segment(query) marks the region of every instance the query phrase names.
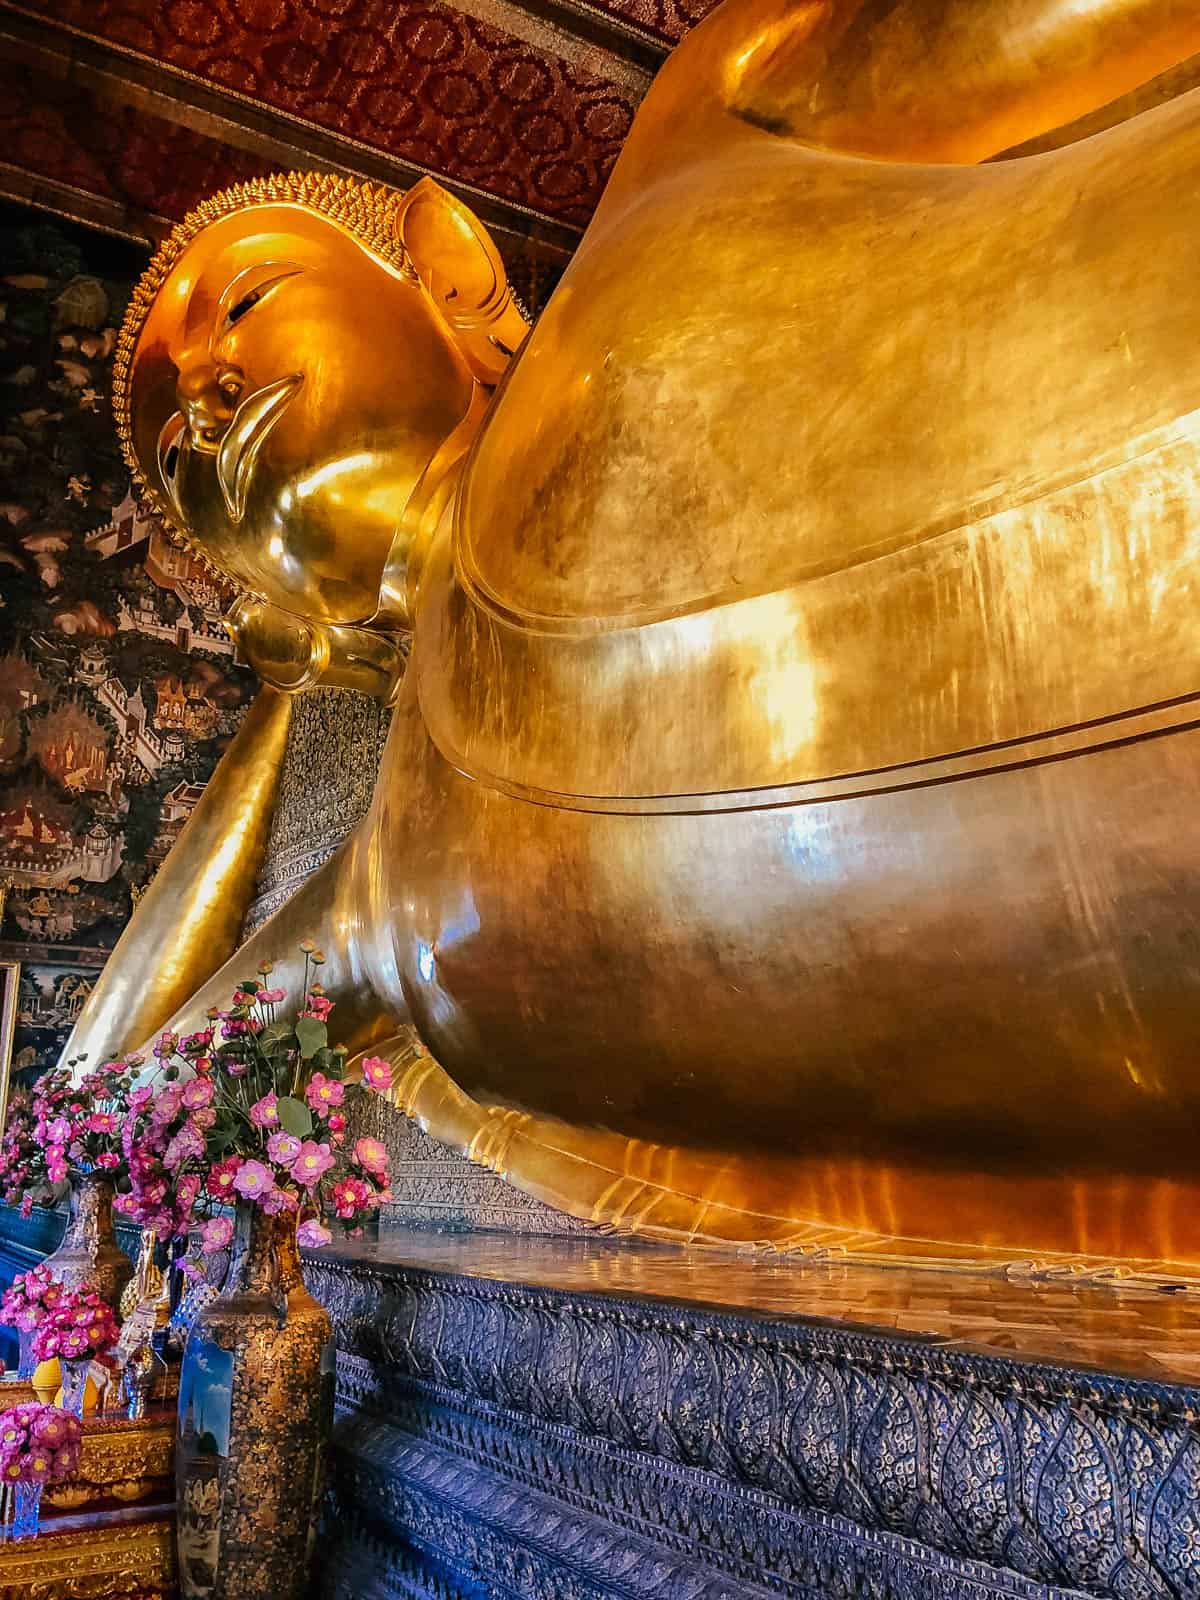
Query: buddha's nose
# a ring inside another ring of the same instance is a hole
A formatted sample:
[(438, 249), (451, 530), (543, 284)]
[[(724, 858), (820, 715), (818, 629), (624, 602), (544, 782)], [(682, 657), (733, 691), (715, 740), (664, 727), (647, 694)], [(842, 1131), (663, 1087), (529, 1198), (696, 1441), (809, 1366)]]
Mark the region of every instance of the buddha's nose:
[(177, 383), (177, 397), (193, 448), (202, 452), (215, 453), (230, 422), (245, 388), (245, 375), (235, 366), (204, 361), (191, 364), (181, 370)]

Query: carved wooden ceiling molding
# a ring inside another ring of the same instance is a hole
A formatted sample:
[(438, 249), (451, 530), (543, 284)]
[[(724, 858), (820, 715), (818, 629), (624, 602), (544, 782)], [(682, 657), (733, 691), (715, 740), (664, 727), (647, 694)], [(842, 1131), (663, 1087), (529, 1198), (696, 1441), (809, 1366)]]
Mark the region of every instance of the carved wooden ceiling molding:
[(710, 7), (712, 0), (318, 0), (0, 0), (0, 193), (126, 236), (152, 241), (203, 195), (228, 183), (281, 167), (301, 166), (354, 174), (404, 187), (429, 172), (467, 199), (510, 249), (561, 267), (588, 221), (652, 75), (673, 43)]

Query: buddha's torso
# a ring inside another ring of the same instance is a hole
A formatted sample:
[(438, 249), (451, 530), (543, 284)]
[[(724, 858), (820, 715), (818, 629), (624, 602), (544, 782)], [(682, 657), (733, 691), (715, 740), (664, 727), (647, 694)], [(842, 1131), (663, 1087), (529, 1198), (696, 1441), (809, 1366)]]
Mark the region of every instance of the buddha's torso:
[(1189, 1041), (1200, 988), (1199, 862), (1186, 821), (1200, 767), (1194, 577), (1200, 537), (1200, 459), (1191, 358), (1200, 97), (1195, 96), (1052, 155), (977, 167), (877, 163), (819, 153), (729, 119), (686, 121), (657, 163), (645, 130), (619, 166), (600, 218), (496, 400), (424, 579), (411, 678), (393, 735), (374, 835), (390, 840), (389, 915), (405, 998), (427, 1043), (471, 1096), (556, 1119), (517, 1177), (530, 1182), (548, 1148), (655, 1174), (656, 1193), (692, 1194), (669, 1225), (775, 1238), (792, 1218), (954, 1245), (1200, 1258), (1190, 1189), (1146, 1181), (1188, 1173), (1200, 1104)]
[[(715, 137), (681, 171), (620, 182), (497, 400), (467, 471), (452, 554), (444, 550), (420, 654), (429, 727), (442, 747), (480, 775), (536, 790), (628, 798), (733, 791), (921, 759), (1120, 711), (1190, 689), (1159, 650), (1139, 682), (1136, 643), (1149, 607), (1164, 625), (1161, 571), (1179, 558), (1178, 505), (1147, 509), (1134, 549), (1112, 522), (1104, 473), (1122, 470), (1121, 506), (1140, 473), (1151, 502), (1171, 444), (1173, 476), (1191, 463), (1196, 385), (1186, 358), (1194, 315), (1194, 174), (1200, 162), (1200, 97), (1193, 95), (1099, 137), (1051, 154), (978, 167), (897, 165), (814, 152), (723, 115)], [(673, 741), (669, 729), (697, 703), (713, 710), (708, 737)], [(1094, 668), (1097, 649), (1117, 638), (1126, 656), (1119, 684)], [(641, 700), (641, 747), (615, 735)], [(581, 717), (605, 734), (582, 747), (567, 734)], [(1037, 665), (1047, 652), (1065, 662), (1043, 685)], [(1048, 563), (1075, 567), (1043, 586)], [(847, 696), (852, 661), (864, 697)], [(1091, 520), (1090, 539), (1060, 524)]]

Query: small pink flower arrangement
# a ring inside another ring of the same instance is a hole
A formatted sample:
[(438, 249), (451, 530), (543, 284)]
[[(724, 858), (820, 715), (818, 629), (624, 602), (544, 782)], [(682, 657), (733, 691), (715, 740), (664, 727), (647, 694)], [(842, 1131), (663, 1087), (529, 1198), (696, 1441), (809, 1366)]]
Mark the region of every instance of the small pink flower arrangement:
[(83, 1430), (81, 1422), (59, 1407), (31, 1402), (17, 1405), (0, 1414), (0, 1480), (5, 1483), (54, 1484), (67, 1480), (78, 1471)]
[(16, 1276), (0, 1301), (0, 1322), (25, 1333), (33, 1332), (45, 1315), (54, 1309), (60, 1301), (65, 1291), (46, 1265), (42, 1263), (27, 1272)]
[(23, 1215), (28, 1216), (34, 1204), (53, 1202), (57, 1178), (52, 1178), (48, 1169), (45, 1151), (36, 1134), (32, 1095), (26, 1090), (15, 1089), (10, 1097), (3, 1136), (0, 1140), (0, 1195), (8, 1205), (20, 1206)]
[(164, 1083), (149, 1097), (140, 1088), (131, 1095), (121, 1143), (129, 1171), (129, 1190), (117, 1207), (164, 1236), (185, 1234), (217, 1205), (251, 1204), (267, 1215), (295, 1214), (303, 1240), (329, 1239), (322, 1220), (335, 1217), (351, 1232), (389, 1197), (386, 1149), (378, 1140), (362, 1139), (347, 1148), (347, 1111), (364, 1095), (391, 1089), (391, 1068), (380, 1058), (367, 1058), (361, 1083), (346, 1083), (346, 1049), (329, 1043), (329, 1019), (335, 1007), (315, 978), (325, 957), (304, 941), (303, 1003), (291, 1023), (278, 1019), (277, 1008), (287, 997), (284, 988), (268, 987), (269, 964), (235, 989), (229, 1009), (210, 1012), (210, 1027), (183, 1039), (164, 1033), (154, 1051)]
[(47, 1311), (38, 1325), (33, 1341), (33, 1354), (40, 1361), (56, 1357), (68, 1360), (82, 1360), (106, 1354), (117, 1344), (119, 1327), (111, 1309), (93, 1289), (81, 1288), (73, 1290), (63, 1290), (53, 1307)]

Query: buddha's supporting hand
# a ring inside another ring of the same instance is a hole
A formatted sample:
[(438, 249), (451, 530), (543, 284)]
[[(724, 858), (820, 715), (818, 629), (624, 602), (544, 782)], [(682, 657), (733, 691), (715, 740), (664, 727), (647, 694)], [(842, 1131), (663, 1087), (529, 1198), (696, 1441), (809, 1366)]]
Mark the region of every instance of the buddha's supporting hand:
[(391, 703), (403, 673), (404, 659), (397, 637), (359, 627), (330, 625), (304, 619), (255, 598), (244, 597), (236, 602), (224, 621), (246, 659), (265, 682), (290, 695), (318, 687), (337, 687), (357, 690), (385, 703)]

